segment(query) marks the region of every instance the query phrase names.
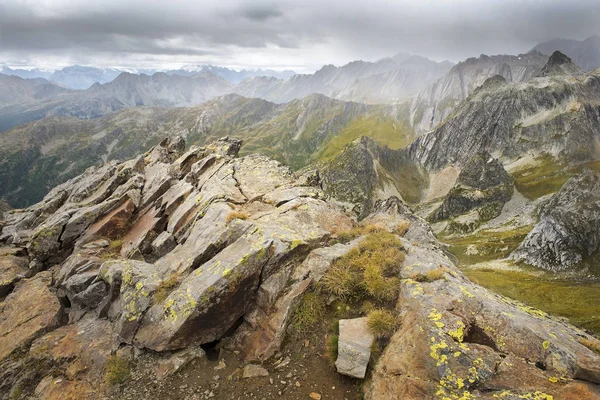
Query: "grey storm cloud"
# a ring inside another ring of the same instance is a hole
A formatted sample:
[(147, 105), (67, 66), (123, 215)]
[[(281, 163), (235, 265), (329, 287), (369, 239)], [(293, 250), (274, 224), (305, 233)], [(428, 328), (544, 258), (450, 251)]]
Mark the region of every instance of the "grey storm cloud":
[(188, 61), (257, 66), (305, 66), (309, 68), (326, 63), (339, 63), (356, 59), (375, 59), (401, 51), (455, 61), (485, 53), (489, 54), (526, 52), (538, 42), (558, 37), (581, 39), (599, 32), (600, 0), (397, 0), (304, 0), (300, 1), (282, 0), (173, 0), (168, 2), (156, 0), (0, 0), (0, 64), (39, 62), (44, 59), (95, 60), (100, 64), (138, 62), (143, 59), (150, 63)]

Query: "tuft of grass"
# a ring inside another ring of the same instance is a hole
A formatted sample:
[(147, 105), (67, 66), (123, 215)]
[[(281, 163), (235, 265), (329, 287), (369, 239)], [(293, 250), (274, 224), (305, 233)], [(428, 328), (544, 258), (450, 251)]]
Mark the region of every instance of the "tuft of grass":
[(375, 309), (368, 313), (367, 318), (367, 324), (370, 330), (376, 338), (387, 338), (391, 337), (395, 330), (397, 326), (397, 319), (395, 315), (390, 311), (385, 309)]
[(161, 282), (154, 292), (153, 296), (154, 304), (157, 304), (163, 302), (173, 290), (174, 288), (178, 286), (179, 282), (179, 278), (176, 274), (172, 274), (169, 278)]
[(244, 220), (248, 219), (249, 215), (245, 212), (239, 211), (232, 211), (227, 215), (226, 220), (226, 224), (228, 224), (232, 221), (236, 219)]
[(130, 379), (131, 375), (131, 371), (130, 366), (128, 361), (113, 354), (106, 362), (104, 368), (104, 373), (105, 381), (110, 385), (120, 384)]
[(418, 282), (433, 282), (441, 279), (445, 279), (445, 274), (451, 272), (448, 268), (442, 266), (428, 271), (424, 273), (417, 273), (410, 278)]
[(361, 236), (372, 233), (384, 231), (382, 228), (374, 224), (369, 224), (364, 226), (356, 226), (350, 229), (341, 230), (336, 232), (334, 232), (334, 236), (342, 243), (346, 243)]
[(594, 352), (598, 354), (600, 354), (600, 342), (586, 338), (578, 338), (578, 342)]
[(394, 301), (398, 294), (399, 288), (398, 276), (404, 255), (400, 240), (396, 235), (383, 231), (375, 231), (366, 236), (357, 247), (353, 249), (333, 264), (320, 282), (320, 286), (328, 293), (336, 296), (344, 301), (349, 300), (354, 301), (366, 298), (381, 302)]
[(326, 345), (326, 355), (327, 359), (332, 366), (335, 365), (338, 355), (338, 351), (339, 335), (335, 334), (328, 337)]
[(308, 292), (303, 297), (296, 310), (292, 323), (293, 330), (300, 333), (311, 331), (309, 330), (321, 321), (325, 313), (326, 307), (326, 300), (317, 292)]

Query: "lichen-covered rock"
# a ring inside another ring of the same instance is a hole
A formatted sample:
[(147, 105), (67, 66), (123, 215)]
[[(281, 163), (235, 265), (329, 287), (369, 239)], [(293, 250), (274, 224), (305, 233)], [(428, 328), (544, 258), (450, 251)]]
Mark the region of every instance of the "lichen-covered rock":
[(455, 185), (444, 199), (440, 207), (429, 217), (434, 222), (456, 217), (473, 211), (477, 212), (479, 221), (485, 221), (497, 217), (501, 212), (504, 205), (512, 196), (514, 189), (513, 179), (506, 171), (498, 160), (491, 157), (490, 153), (485, 152), (474, 155), (462, 168)]
[(543, 206), (539, 216), (539, 221), (516, 250), (512, 253), (511, 258), (542, 268), (553, 271), (560, 271), (570, 269), (597, 251), (600, 243), (600, 175), (589, 172), (581, 176), (572, 178)]

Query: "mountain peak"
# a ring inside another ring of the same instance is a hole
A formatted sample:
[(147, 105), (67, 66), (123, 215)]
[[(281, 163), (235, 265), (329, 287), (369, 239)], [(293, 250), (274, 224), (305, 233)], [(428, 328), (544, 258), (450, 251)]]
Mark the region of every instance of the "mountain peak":
[(540, 77), (545, 77), (557, 75), (581, 75), (583, 72), (583, 70), (573, 63), (571, 59), (566, 55), (559, 51), (554, 51), (553, 53), (544, 67), (537, 76)]

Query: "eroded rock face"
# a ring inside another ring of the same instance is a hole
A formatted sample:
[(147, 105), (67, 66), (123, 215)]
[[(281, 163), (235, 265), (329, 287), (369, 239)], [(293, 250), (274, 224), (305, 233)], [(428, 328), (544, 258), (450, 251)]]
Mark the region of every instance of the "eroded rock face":
[(590, 172), (578, 177), (569, 179), (541, 210), (538, 223), (511, 256), (511, 258), (552, 271), (562, 271), (573, 267), (597, 251), (600, 241), (600, 177), (596, 174)]
[(459, 175), (455, 185), (445, 198), (442, 204), (431, 216), (432, 221), (439, 221), (463, 215), (472, 211), (476, 212), (480, 221), (484, 221), (497, 217), (501, 212), (504, 205), (512, 196), (514, 189), (513, 179), (506, 171), (498, 160), (491, 157), (490, 153), (485, 152), (474, 155), (465, 165)]

